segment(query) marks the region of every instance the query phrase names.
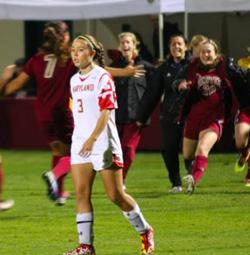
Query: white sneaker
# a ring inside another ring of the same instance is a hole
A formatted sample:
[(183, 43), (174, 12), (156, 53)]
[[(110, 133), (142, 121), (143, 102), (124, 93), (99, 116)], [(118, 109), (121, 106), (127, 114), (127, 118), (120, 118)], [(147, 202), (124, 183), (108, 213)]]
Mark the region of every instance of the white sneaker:
[(14, 206), (14, 200), (1, 200), (0, 203), (0, 211), (8, 210), (9, 209)]
[(192, 195), (195, 189), (195, 184), (193, 176), (189, 174), (190, 175), (186, 175), (183, 179), (186, 183), (186, 192), (191, 195), (191, 193)]
[(56, 201), (56, 205), (61, 206), (65, 205), (70, 196), (70, 193), (67, 191), (65, 191), (61, 194), (60, 194)]
[(42, 174), (43, 181), (44, 180), (46, 182), (48, 191), (47, 194), (48, 195), (50, 199), (54, 201), (58, 199), (58, 191), (59, 193), (57, 181), (54, 175), (51, 171), (49, 171)]
[(183, 192), (182, 191), (182, 187), (180, 186), (173, 186), (170, 190), (169, 188), (169, 193), (174, 194)]

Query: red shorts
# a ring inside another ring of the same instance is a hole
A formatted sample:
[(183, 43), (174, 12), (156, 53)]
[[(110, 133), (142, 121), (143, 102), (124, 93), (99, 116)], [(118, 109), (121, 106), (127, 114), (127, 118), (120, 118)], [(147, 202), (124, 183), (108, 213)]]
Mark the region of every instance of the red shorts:
[(73, 118), (72, 113), (69, 109), (61, 108), (57, 108), (50, 112), (51, 113), (41, 114), (41, 112), (38, 113), (38, 122), (39, 126), (47, 139), (48, 143), (50, 143), (56, 141), (60, 141), (66, 144), (71, 144), (71, 138), (73, 131)]
[(224, 125), (224, 121), (223, 119), (215, 120), (211, 120), (203, 119), (194, 121), (192, 120), (187, 119), (185, 123), (184, 130), (184, 137), (194, 140), (198, 140), (200, 132), (209, 128), (210, 128), (217, 134), (218, 140), (221, 138), (222, 132)]
[(248, 108), (242, 109), (238, 111), (235, 117), (235, 124), (244, 123), (246, 123), (250, 125), (250, 107)]

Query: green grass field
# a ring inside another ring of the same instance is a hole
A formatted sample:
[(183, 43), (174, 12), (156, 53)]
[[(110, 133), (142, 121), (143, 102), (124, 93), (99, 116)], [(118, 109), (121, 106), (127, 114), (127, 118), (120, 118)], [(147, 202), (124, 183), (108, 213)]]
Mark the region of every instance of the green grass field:
[[(250, 189), (243, 186), (244, 173), (236, 175), (232, 170), (237, 154), (214, 154), (210, 156), (207, 170), (194, 195), (190, 196), (184, 194), (168, 195), (169, 184), (160, 153), (138, 153), (136, 159), (127, 179), (127, 191), (136, 198), (145, 216), (155, 229), (156, 255), (246, 255), (250, 254)], [(50, 167), (50, 153), (46, 151), (12, 151), (4, 150), (3, 154), (6, 178), (4, 196), (15, 199), (15, 207), (11, 210), (0, 213), (0, 255), (12, 254), (25, 255), (59, 255), (77, 245), (77, 239), (75, 221), (75, 203), (71, 178), (67, 178), (67, 187), (72, 193), (71, 200), (63, 207), (57, 207), (47, 199), (44, 184), (41, 179), (42, 172)], [(104, 192), (99, 176), (97, 176), (94, 188), (93, 199), (95, 210), (95, 244), (97, 255), (132, 255), (139, 254), (140, 242), (137, 234), (124, 218), (119, 209), (109, 202)]]

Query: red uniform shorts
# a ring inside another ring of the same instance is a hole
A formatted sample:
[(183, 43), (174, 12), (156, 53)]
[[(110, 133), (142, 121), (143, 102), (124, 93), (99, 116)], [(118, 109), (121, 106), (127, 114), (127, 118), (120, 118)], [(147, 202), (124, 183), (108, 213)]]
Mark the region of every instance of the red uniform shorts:
[(250, 125), (250, 107), (248, 108), (242, 109), (238, 111), (235, 117), (235, 124), (244, 123), (246, 123)]
[(69, 109), (63, 108), (57, 108), (50, 112), (38, 113), (38, 123), (40, 128), (43, 132), (49, 144), (50, 143), (56, 141), (60, 141), (66, 144), (71, 144), (71, 138), (73, 131), (73, 118), (72, 113)]
[(201, 120), (191, 120), (187, 119), (185, 123), (184, 130), (184, 137), (194, 140), (198, 140), (199, 134), (202, 131), (206, 129), (210, 128), (217, 134), (218, 138), (218, 140), (221, 138), (222, 132), (224, 125), (224, 121), (223, 119), (217, 120), (199, 119)]

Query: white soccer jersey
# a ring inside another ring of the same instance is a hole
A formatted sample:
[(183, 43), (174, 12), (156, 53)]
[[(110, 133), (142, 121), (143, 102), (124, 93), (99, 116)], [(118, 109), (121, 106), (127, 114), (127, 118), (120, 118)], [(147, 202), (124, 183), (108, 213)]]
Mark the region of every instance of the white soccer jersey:
[[(72, 108), (74, 120), (74, 130), (72, 138), (71, 157), (71, 163), (74, 164), (92, 162), (95, 170), (101, 170), (111, 165), (112, 154), (115, 159), (118, 163), (122, 163), (122, 152), (119, 138), (115, 122), (115, 109), (117, 106), (116, 96), (114, 83), (109, 73), (99, 66), (95, 65), (93, 69), (88, 74), (82, 75), (79, 73), (75, 74), (71, 79)], [(94, 144), (94, 146), (90, 156), (88, 158), (79, 156), (79, 152), (86, 140), (91, 134), (96, 126), (96, 124), (102, 110), (111, 108), (111, 114), (107, 125)]]

